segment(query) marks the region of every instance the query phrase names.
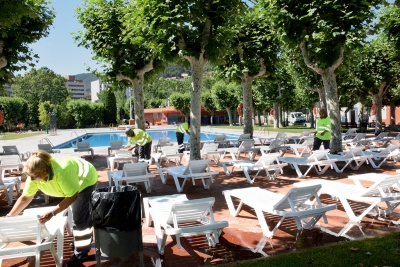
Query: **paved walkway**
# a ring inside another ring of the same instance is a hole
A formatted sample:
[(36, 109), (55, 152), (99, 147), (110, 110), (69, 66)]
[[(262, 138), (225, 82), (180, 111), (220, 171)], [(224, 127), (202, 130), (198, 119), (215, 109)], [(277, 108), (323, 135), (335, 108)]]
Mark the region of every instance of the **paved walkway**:
[[(329, 169), (325, 174), (319, 176), (312, 170), (305, 179), (299, 179), (294, 171), (288, 167), (284, 167), (284, 172), (277, 180), (271, 181), (263, 174), (250, 186), (241, 171), (236, 171), (227, 177), (220, 166), (212, 163), (211, 168), (219, 173), (209, 190), (204, 190), (200, 184), (194, 185), (190, 183), (186, 184), (184, 191), (188, 198), (192, 199), (212, 196), (216, 199), (214, 210), (216, 220), (229, 220), (229, 227), (225, 228), (217, 246), (210, 249), (203, 238), (182, 238), (182, 248), (178, 249), (175, 241), (168, 237), (164, 258), (158, 257), (154, 228), (142, 225), (145, 260), (146, 266), (201, 266), (205, 264), (232, 262), (288, 252), (287, 247), (293, 245), (296, 228), (293, 220), (285, 220), (271, 241), (273, 246), (264, 239), (256, 216), (251, 208), (245, 206), (237, 217), (232, 217), (229, 213), (222, 191), (228, 189), (241, 188), (256, 186), (276, 192), (286, 193), (291, 188), (294, 182), (316, 179), (314, 178), (336, 180), (346, 183), (352, 183), (346, 176), (365, 173), (377, 173), (394, 174), (399, 166), (374, 169), (369, 165), (364, 165), (358, 172), (347, 168), (341, 175)], [(17, 145), (20, 152), (37, 150), (37, 145), (44, 137), (48, 138), (55, 146), (86, 132), (91, 132), (92, 128), (85, 130), (59, 130), (57, 136), (45, 135), (9, 141), (0, 141), (3, 145)], [(397, 227), (392, 225), (388, 227), (389, 222), (395, 219), (400, 209), (396, 209), (395, 217), (387, 218), (383, 221), (366, 218), (361, 223), (367, 236), (375, 236), (391, 231), (398, 231)], [(334, 201), (327, 196), (323, 196), (323, 203), (334, 203), (338, 205), (338, 209), (328, 213), (329, 224), (320, 223), (324, 227), (337, 233), (347, 221), (347, 216), (340, 204)], [(156, 165), (150, 165), (150, 172), (157, 174), (152, 193), (148, 195), (141, 184), (138, 185), (143, 197), (176, 194), (176, 189), (173, 180), (169, 179), (166, 184), (162, 184), (158, 176)], [(95, 158), (85, 158), (95, 165), (99, 174), (99, 187), (108, 186), (106, 157), (107, 153), (107, 147), (95, 148)], [(137, 254), (128, 258), (111, 260), (103, 259), (102, 266), (130, 266), (137, 263)], [(342, 240), (331, 235), (320, 232), (315, 232), (319, 246)], [(23, 259), (3, 260), (3, 266), (34, 266), (24, 258)], [(0, 201), (0, 216), (4, 216), (11, 209), (3, 197)], [(72, 252), (68, 245), (71, 241), (71, 237), (66, 237), (64, 258), (68, 259)], [(44, 205), (43, 196), (39, 194), (30, 205), (35, 207)], [(47, 253), (42, 259), (41, 266), (55, 266)], [(348, 234), (356, 238), (362, 238), (362, 233), (354, 226)], [(94, 247), (85, 266), (95, 266)], [(280, 218), (267, 215), (269, 222), (276, 223)], [(223, 130), (204, 127), (202, 131), (213, 131), (222, 132)], [(307, 240), (300, 244), (301, 248), (312, 246)], [(60, 200), (52, 197), (50, 205), (56, 205)], [(364, 205), (360, 203), (352, 203), (352, 206), (362, 209)], [(104, 129), (93, 129), (93, 132), (110, 131), (109, 127)], [(71, 149), (66, 149), (62, 153), (71, 153)], [(274, 137), (277, 133), (269, 133), (269, 137)], [(236, 130), (238, 134), (242, 131)]]

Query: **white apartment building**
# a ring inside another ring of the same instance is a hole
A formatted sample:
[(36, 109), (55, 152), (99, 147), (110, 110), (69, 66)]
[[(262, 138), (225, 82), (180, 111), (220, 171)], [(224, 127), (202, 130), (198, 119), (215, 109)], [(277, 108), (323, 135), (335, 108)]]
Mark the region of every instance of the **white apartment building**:
[(66, 81), (66, 85), (67, 89), (71, 92), (71, 95), (72, 99), (87, 99), (86, 87), (85, 83), (81, 80), (76, 80), (74, 75), (69, 75), (65, 76)]
[(96, 80), (91, 82), (91, 102), (97, 102), (95, 101), (99, 100), (98, 95), (101, 91), (108, 87), (110, 85), (107, 83), (105, 83), (100, 80)]

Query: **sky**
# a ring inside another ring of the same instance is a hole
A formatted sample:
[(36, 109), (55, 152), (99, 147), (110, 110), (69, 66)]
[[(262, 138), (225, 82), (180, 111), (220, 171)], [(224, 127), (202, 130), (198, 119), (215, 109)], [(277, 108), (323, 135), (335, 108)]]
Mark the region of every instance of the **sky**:
[(87, 68), (96, 68), (96, 61), (91, 60), (91, 52), (83, 47), (79, 47), (75, 44), (71, 33), (79, 30), (83, 28), (81, 24), (79, 24), (74, 12), (75, 8), (82, 5), (82, 0), (52, 0), (51, 4), (54, 8), (56, 15), (53, 24), (50, 28), (50, 34), (45, 38), (40, 39), (38, 42), (30, 45), (34, 53), (38, 54), (39, 58), (39, 61), (34, 68), (46, 67), (63, 76), (68, 75), (74, 75), (82, 73), (88, 73)]

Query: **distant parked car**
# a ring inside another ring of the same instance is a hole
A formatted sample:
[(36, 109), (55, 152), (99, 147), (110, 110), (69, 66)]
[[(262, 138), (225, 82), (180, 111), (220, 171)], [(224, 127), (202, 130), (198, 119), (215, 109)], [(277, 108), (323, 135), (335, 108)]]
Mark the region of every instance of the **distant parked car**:
[(289, 113), (289, 117), (288, 119), (289, 125), (301, 124), (306, 122), (306, 119), (303, 113), (301, 112), (291, 112)]

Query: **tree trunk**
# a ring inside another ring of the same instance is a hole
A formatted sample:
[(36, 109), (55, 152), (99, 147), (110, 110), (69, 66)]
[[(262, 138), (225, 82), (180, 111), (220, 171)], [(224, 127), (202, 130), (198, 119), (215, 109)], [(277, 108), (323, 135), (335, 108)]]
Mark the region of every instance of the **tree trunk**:
[(327, 107), (327, 102), (324, 88), (317, 88), (317, 91), (319, 95), (320, 103), (320, 108), (322, 108), (326, 109)]
[(7, 66), (7, 60), (3, 53), (3, 46), (0, 42), (0, 70), (5, 67)]
[(250, 134), (250, 137), (253, 138), (253, 133), (252, 112), (252, 85), (253, 79), (251, 76), (245, 75), (241, 77), (241, 82), (243, 97), (243, 107), (244, 129), (244, 133), (246, 134)]
[(188, 57), (191, 67), (192, 73), (192, 85), (190, 95), (190, 116), (191, 120), (190, 135), (190, 160), (197, 160), (201, 159), (200, 154), (200, 148), (201, 150), (200, 142), (201, 120), (201, 96), (202, 88), (203, 70), (207, 60), (204, 59), (202, 55), (200, 55), (198, 60), (194, 57)]
[(390, 125), (395, 125), (395, 101), (391, 100), (393, 101), (390, 101)]
[(321, 74), (323, 81), (325, 91), (326, 95), (327, 108), (328, 114), (331, 120), (331, 142), (330, 151), (334, 154), (342, 151), (342, 139), (340, 125), (341, 127), (340, 120), (340, 112), (339, 101), (337, 93), (337, 87), (336, 78), (333, 70), (329, 68), (324, 70)]
[(273, 118), (274, 120), (274, 128), (279, 128), (279, 119), (278, 113), (279, 109), (278, 111), (278, 106), (275, 102), (274, 104), (275, 114)]
[(211, 111), (210, 124), (213, 125), (214, 111)]
[(228, 116), (229, 125), (232, 126), (233, 126), (232, 120), (232, 116), (231, 109), (230, 108), (226, 108), (226, 109)]
[(376, 114), (375, 127), (375, 134), (380, 134), (378, 133), (382, 132), (382, 96), (379, 94), (374, 94), (373, 96), (373, 100), (377, 106)]
[(140, 129), (145, 130), (144, 109), (144, 94), (143, 90), (144, 84), (144, 77), (145, 76), (141, 75), (136, 79), (132, 80), (132, 83), (134, 95), (134, 109), (135, 125), (136, 129)]

